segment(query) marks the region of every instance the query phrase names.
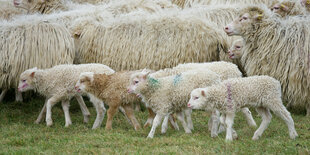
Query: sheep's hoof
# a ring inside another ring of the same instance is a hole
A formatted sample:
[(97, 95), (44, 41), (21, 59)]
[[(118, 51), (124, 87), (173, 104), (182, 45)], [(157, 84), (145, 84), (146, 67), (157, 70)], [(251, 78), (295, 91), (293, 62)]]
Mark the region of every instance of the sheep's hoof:
[(258, 140), (259, 138), (259, 136), (254, 136), (253, 135), (252, 140)]
[(146, 123), (144, 126), (144, 128), (147, 128), (152, 125), (150, 123)]
[(211, 137), (214, 138), (218, 137), (218, 134), (212, 134), (211, 132)]
[(193, 133), (189, 130), (190, 131), (185, 131), (186, 134), (189, 134)]
[(292, 139), (296, 139), (294, 138), (298, 137), (298, 134), (295, 132), (291, 133), (290, 134), (290, 138)]
[(53, 125), (53, 122), (51, 121), (47, 121), (47, 127), (49, 127)]
[(33, 123), (38, 124), (40, 124), (41, 121), (39, 120), (37, 120)]
[(85, 116), (83, 121), (84, 123), (88, 123), (89, 121), (89, 115), (87, 116)]
[(227, 139), (226, 137), (225, 142), (229, 143), (233, 141), (233, 139)]
[(148, 139), (153, 139), (153, 136), (148, 135), (147, 138)]

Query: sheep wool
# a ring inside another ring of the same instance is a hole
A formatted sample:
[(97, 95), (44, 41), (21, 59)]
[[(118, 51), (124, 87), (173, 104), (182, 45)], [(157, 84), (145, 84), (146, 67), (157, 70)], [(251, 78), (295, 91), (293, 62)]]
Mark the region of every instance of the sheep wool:
[(133, 12), (103, 24), (99, 23), (89, 24), (80, 29), (78, 26), (81, 35), (74, 37), (80, 44), (77, 50), (81, 58), (81, 63), (93, 62), (107, 64), (117, 71), (124, 70), (134, 70), (146, 68), (156, 70), (175, 66), (180, 63), (193, 62), (201, 62), (214, 61), (219, 59), (218, 53), (221, 51), (227, 51), (228, 46), (221, 31), (215, 28), (216, 26), (210, 22), (206, 23), (199, 18), (182, 16), (182, 17), (177, 16), (177, 11), (165, 11), (142, 16), (135, 16)]
[(281, 17), (292, 16), (302, 15), (306, 15), (307, 14), (306, 9), (299, 0), (298, 1), (294, 0), (289, 0), (277, 1), (278, 0), (274, 1), (270, 8), (271, 8), (272, 11), (277, 14)]
[(284, 120), (288, 127), (289, 131), (290, 138), (293, 139), (298, 136), (294, 126), (294, 122), (290, 114), (285, 107), (282, 102), (281, 95), (281, 87), (280, 82), (273, 78), (268, 76), (251, 76), (253, 77), (241, 78), (232, 78), (224, 81), (218, 84), (215, 84), (209, 87), (196, 89), (191, 92), (191, 98), (187, 106), (197, 109), (201, 109), (212, 110), (216, 109), (226, 116), (225, 120), (225, 124), (227, 129), (226, 140), (232, 140), (232, 129), (233, 121), (236, 112), (240, 110), (241, 107), (249, 106), (256, 107), (257, 111), (262, 117), (262, 122), (260, 126), (255, 133), (252, 139), (255, 140), (259, 139), (259, 138), (267, 127), (271, 120), (272, 116), (269, 110), (273, 111), (279, 117)]
[(18, 78), (22, 72), (27, 69), (35, 67), (44, 68), (48, 68), (60, 64), (68, 64), (72, 63), (75, 55), (74, 48), (74, 42), (69, 32), (63, 25), (56, 23), (44, 21), (42, 18), (34, 17), (29, 18), (26, 16), (21, 16), (25, 17), (10, 21), (1, 21), (0, 24), (0, 67), (0, 88), (16, 88), (18, 84)]
[(4, 19), (8, 20), (17, 15), (24, 14), (26, 13), (26, 11), (22, 9), (18, 9), (14, 7), (13, 2), (10, 0), (0, 0), (0, 20), (3, 19)]

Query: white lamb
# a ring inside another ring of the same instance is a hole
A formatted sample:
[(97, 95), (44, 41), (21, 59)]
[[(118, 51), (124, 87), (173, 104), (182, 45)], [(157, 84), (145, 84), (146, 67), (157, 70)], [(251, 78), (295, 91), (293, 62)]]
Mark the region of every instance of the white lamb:
[[(191, 130), (188, 126), (184, 119), (183, 112), (188, 110), (186, 103), (188, 102), (190, 93), (193, 89), (203, 86), (208, 86), (220, 82), (220, 77), (215, 73), (209, 70), (206, 69), (202, 70), (196, 70), (185, 72), (181, 74), (159, 78), (157, 79), (147, 75), (150, 73), (143, 72), (137, 73), (132, 75), (130, 81), (129, 91), (138, 95), (142, 97), (143, 102), (149, 107), (156, 113), (153, 123), (152, 128), (147, 138), (153, 138), (155, 131), (157, 127), (161, 122), (163, 117), (167, 118), (172, 113), (176, 112), (178, 118), (181, 122), (184, 129), (186, 133), (191, 133)], [(162, 123), (166, 125), (166, 122)], [(167, 119), (164, 120), (167, 121)]]
[[(34, 90), (43, 95), (47, 98), (44, 107), (41, 112), (36, 122), (39, 123), (45, 110), (46, 110), (46, 120), (47, 126), (51, 126), (53, 123), (51, 116), (51, 108), (58, 102), (62, 101), (63, 111), (64, 109), (66, 123), (65, 125), (66, 127), (72, 124), (71, 119), (69, 113), (69, 102), (71, 98), (75, 96), (77, 98), (80, 105), (82, 104), (85, 105), (81, 107), (84, 117), (84, 119), (90, 115), (81, 96), (75, 89), (75, 85), (79, 78), (80, 73), (85, 72), (89, 72), (111, 74), (115, 71), (105, 65), (99, 64), (82, 64), (80, 65), (59, 65), (49, 69), (43, 69), (45, 70), (35, 68), (24, 71), (20, 76), (20, 80), (19, 84), (18, 89), (23, 92), (29, 90)], [(97, 115), (93, 128), (94, 129), (100, 126), (104, 116), (105, 109), (103, 103), (98, 101), (90, 99), (96, 109)]]
[(282, 102), (281, 95), (281, 87), (280, 82), (271, 77), (267, 76), (252, 76), (254, 77), (240, 78), (234, 78), (226, 80), (218, 84), (209, 87), (196, 89), (191, 92), (191, 97), (189, 102), (188, 107), (195, 109), (201, 109), (212, 110), (216, 109), (226, 116), (225, 120), (226, 130), (226, 141), (233, 141), (232, 133), (233, 131), (232, 127), (235, 115), (236, 112), (240, 110), (240, 108), (247, 106), (251, 106), (256, 107), (257, 111), (262, 117), (262, 122), (260, 126), (254, 134), (252, 139), (255, 140), (259, 139), (259, 138), (267, 127), (271, 120), (272, 116), (269, 110), (271, 110), (282, 119), (284, 120), (288, 127), (290, 138), (293, 139), (298, 136), (294, 126), (294, 122), (290, 114), (285, 107)]

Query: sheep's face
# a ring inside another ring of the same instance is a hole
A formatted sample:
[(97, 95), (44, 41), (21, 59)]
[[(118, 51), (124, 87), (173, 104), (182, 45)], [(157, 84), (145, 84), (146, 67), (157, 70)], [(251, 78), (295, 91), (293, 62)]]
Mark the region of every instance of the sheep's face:
[(241, 39), (234, 41), (231, 47), (228, 52), (229, 56), (229, 58), (233, 59), (237, 59), (241, 58), (242, 55), (243, 41), (244, 40)]
[(20, 75), (20, 79), (18, 87), (18, 91), (23, 92), (30, 90), (33, 90), (34, 88), (34, 80), (37, 69), (38, 68), (32, 68), (34, 69), (30, 69), (25, 71)]
[(288, 14), (293, 8), (295, 4), (294, 2), (277, 2), (279, 3), (275, 3), (271, 8), (271, 11), (280, 16), (283, 17), (287, 16)]
[(92, 72), (83, 72), (85, 73), (81, 73), (79, 79), (76, 84), (75, 86), (75, 90), (79, 93), (82, 92), (86, 92), (87, 86), (91, 85), (92, 81), (93, 83), (94, 77), (94, 73)]
[(301, 0), (301, 4), (306, 7), (307, 11), (310, 12), (310, 0)]
[(229, 36), (237, 35), (242, 36), (256, 31), (257, 26), (254, 26), (261, 22), (263, 17), (264, 17), (263, 12), (264, 11), (256, 7), (251, 7), (249, 8), (243, 9), (240, 14), (239, 17), (225, 27), (224, 30)]
[(198, 89), (194, 89), (191, 93), (191, 96), (187, 106), (190, 108), (195, 109), (203, 109), (207, 106), (205, 105), (206, 101), (206, 89), (204, 88), (196, 88)]
[(45, 3), (46, 0), (14, 0), (13, 2), (15, 7), (22, 8), (28, 10), (29, 10), (34, 6), (38, 4), (40, 5), (41, 4)]
[(136, 73), (131, 75), (130, 82), (130, 84), (127, 90), (129, 94), (130, 93), (134, 93), (138, 95), (139, 95), (139, 87), (141, 84), (142, 83), (146, 81), (147, 80), (147, 76), (148, 76), (150, 72), (149, 72), (141, 71), (143, 72)]

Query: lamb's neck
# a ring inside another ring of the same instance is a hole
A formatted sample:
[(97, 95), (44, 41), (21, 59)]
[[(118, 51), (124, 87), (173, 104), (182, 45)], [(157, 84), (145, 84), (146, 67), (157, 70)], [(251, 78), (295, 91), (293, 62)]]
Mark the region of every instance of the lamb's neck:
[(149, 100), (147, 99), (151, 98), (152, 94), (155, 92), (156, 88), (153, 87), (146, 82), (141, 85), (139, 89), (140, 89), (139, 93), (141, 94), (139, 95), (142, 95), (144, 99)]
[(46, 80), (49, 75), (48, 74), (47, 75), (45, 71), (41, 70), (37, 70), (35, 73), (34, 78), (34, 91), (35, 91), (41, 94), (46, 94), (44, 93), (48, 88), (49, 84), (51, 81)]

